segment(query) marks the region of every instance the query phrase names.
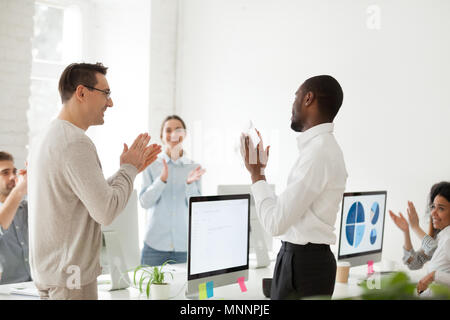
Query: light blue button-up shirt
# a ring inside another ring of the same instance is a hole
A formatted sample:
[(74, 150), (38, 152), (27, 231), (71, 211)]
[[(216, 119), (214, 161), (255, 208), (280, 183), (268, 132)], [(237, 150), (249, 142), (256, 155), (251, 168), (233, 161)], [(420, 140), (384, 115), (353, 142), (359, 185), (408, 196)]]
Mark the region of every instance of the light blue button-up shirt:
[[(188, 213), (189, 197), (201, 195), (201, 180), (188, 184), (186, 182), (189, 172), (200, 166), (184, 156), (174, 161), (164, 152), (160, 154), (155, 162), (150, 165), (143, 173), (143, 180), (142, 187), (139, 197), (139, 201), (142, 207), (148, 211), (148, 220), (145, 238), (145, 243), (154, 249), (161, 251), (187, 252)], [(163, 164), (162, 159), (165, 159), (168, 166), (168, 178), (165, 184), (160, 178), (163, 168)]]

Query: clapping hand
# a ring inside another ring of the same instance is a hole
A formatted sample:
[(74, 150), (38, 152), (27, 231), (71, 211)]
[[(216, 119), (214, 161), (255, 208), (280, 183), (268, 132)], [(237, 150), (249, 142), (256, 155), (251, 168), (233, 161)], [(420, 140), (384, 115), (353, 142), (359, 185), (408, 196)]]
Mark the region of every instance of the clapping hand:
[(157, 159), (157, 156), (161, 151), (162, 150), (160, 145), (155, 144), (151, 144), (151, 145), (147, 147), (145, 152), (144, 155), (145, 159), (146, 159), (144, 163), (138, 170), (138, 172), (142, 172), (144, 170), (152, 163)]
[(410, 201), (408, 201), (408, 206), (407, 211), (409, 223), (412, 229), (415, 229), (419, 227), (419, 220), (418, 215), (415, 208), (414, 204)]
[(402, 214), (403, 213), (399, 213), (399, 216), (395, 215), (390, 209), (389, 212), (389, 213), (392, 219), (398, 228), (404, 232), (408, 232), (409, 230), (409, 225), (407, 221)]
[(163, 168), (162, 172), (160, 176), (161, 182), (162, 180), (165, 184), (167, 182), (168, 176), (168, 167), (167, 163), (165, 159), (162, 159), (163, 164)]
[(120, 165), (125, 164), (130, 164), (134, 166), (138, 169), (138, 173), (142, 172), (146, 167), (156, 160), (157, 156), (161, 151), (161, 146), (154, 144), (147, 146), (149, 142), (151, 137), (146, 133), (138, 136), (129, 148), (125, 142), (124, 147), (122, 154), (120, 158)]
[(18, 171), (18, 175), (16, 178), (15, 185), (15, 189), (17, 189), (22, 195), (26, 195), (27, 193), (27, 169), (22, 169)]
[(201, 166), (198, 166), (197, 168), (191, 171), (188, 175), (186, 183), (189, 184), (190, 184), (196, 181), (200, 180), (201, 176), (206, 172), (206, 170), (201, 168)]
[(252, 140), (248, 135), (242, 134), (241, 137), (241, 145), (240, 149), (244, 162), (245, 166), (251, 175), (254, 184), (257, 180), (264, 179), (265, 172), (264, 172), (268, 161), (270, 146), (264, 149), (263, 141), (259, 131), (255, 129), (260, 139), (260, 141), (255, 150)]
[(417, 292), (420, 294), (425, 291), (428, 287), (434, 280), (435, 275), (435, 271), (433, 271), (420, 280), (417, 286)]

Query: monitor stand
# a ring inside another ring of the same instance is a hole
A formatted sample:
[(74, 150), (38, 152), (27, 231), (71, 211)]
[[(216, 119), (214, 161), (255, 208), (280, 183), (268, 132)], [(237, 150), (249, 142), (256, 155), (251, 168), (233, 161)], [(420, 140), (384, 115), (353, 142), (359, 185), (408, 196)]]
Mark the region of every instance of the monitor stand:
[[(219, 282), (215, 282), (210, 278), (207, 280), (201, 280), (196, 284), (192, 283), (197, 280), (192, 280), (191, 285), (191, 290), (189, 293), (189, 281), (185, 291), (185, 295), (186, 299), (191, 300), (225, 300), (223, 293), (220, 289), (227, 286), (236, 285), (240, 282), (232, 283), (227, 281), (223, 282), (225, 280), (221, 280), (216, 278)], [(206, 284), (206, 288), (200, 288), (200, 284), (204, 281)], [(204, 297), (200, 298), (200, 292), (204, 289)], [(212, 288), (208, 286), (208, 282), (210, 285), (213, 281)], [(248, 278), (248, 276), (243, 277), (238, 277), (241, 278)], [(208, 298), (208, 294), (211, 296)]]
[(386, 259), (381, 261), (381, 267), (379, 271), (380, 274), (390, 274), (398, 272), (397, 266), (395, 262), (395, 261), (390, 260)]
[(264, 237), (263, 229), (257, 218), (255, 219), (251, 219), (251, 225), (250, 238), (251, 244), (256, 256), (256, 262), (249, 263), (249, 267), (253, 269), (258, 268), (262, 268), (266, 267), (270, 265), (270, 260), (266, 243)]
[(186, 291), (185, 294), (186, 299), (191, 300), (199, 300), (199, 294), (197, 293), (192, 293), (188, 294)]
[(109, 273), (111, 276), (111, 285), (109, 290), (117, 290), (124, 289), (129, 287), (131, 282), (127, 271), (124, 257), (120, 243), (118, 235), (115, 231), (102, 231), (102, 237), (101, 264), (103, 269), (101, 273)]
[(360, 265), (350, 266), (350, 269), (349, 278), (353, 279), (358, 284), (364, 282), (370, 278), (374, 275), (373, 268), (373, 261), (367, 261), (366, 265)]
[(207, 300), (225, 300), (225, 298), (219, 296), (215, 296), (205, 299), (199, 299), (199, 296), (198, 291), (197, 293), (193, 293), (189, 294), (185, 293), (185, 295), (186, 299), (191, 300), (196, 300), (200, 301)]
[[(369, 260), (371, 261), (367, 261), (367, 265), (356, 266), (352, 268), (358, 267), (362, 269), (357, 271), (357, 273), (353, 273), (351, 278), (353, 278), (359, 284), (368, 280), (373, 281), (371, 282), (376, 282), (380, 280), (380, 277), (388, 275), (395, 273), (394, 268), (391, 268), (387, 269), (383, 268), (383, 270), (375, 270), (373, 266), (373, 261)], [(363, 273), (363, 271), (364, 270), (367, 272)]]

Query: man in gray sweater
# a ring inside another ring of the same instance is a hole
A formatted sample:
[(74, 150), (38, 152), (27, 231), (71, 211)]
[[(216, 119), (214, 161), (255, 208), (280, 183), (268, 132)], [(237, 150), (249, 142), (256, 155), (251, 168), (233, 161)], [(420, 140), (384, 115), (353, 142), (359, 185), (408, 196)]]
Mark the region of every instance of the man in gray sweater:
[[(73, 63), (63, 71), (59, 83), (59, 89), (63, 106), (58, 118), (53, 120), (44, 134), (30, 152), (28, 173), (30, 262), (32, 277), (42, 299), (97, 299), (97, 277), (101, 274), (100, 255), (102, 237), (101, 226), (110, 224), (124, 209), (132, 192), (135, 176), (156, 159), (161, 150), (160, 146), (153, 144), (149, 146), (150, 137), (147, 133), (139, 135), (130, 147), (125, 144), (120, 159), (120, 169), (109, 179), (105, 180), (95, 146), (85, 132), (90, 126), (104, 124), (104, 111), (113, 106), (108, 83), (105, 76), (108, 69), (101, 64)], [(72, 281), (77, 277), (79, 281)]]

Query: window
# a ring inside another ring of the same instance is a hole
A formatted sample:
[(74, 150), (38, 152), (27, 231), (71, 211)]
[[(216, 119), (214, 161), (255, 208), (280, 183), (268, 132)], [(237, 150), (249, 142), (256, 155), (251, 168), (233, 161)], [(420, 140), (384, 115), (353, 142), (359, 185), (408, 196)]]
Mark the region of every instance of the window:
[(65, 67), (71, 62), (78, 60), (81, 55), (81, 21), (79, 9), (68, 1), (58, 1), (58, 3), (62, 3), (66, 6), (58, 6), (50, 1), (36, 1), (35, 5), (34, 28), (34, 35), (32, 41), (32, 59), (30, 110), (28, 111), (28, 115), (30, 144), (32, 145), (35, 139), (49, 123), (52, 120), (57, 116), (61, 107), (61, 103), (58, 91), (58, 83), (59, 77)]
[(61, 62), (62, 60), (63, 31), (64, 13), (64, 9), (57, 8), (42, 4), (36, 3), (35, 7), (34, 26), (34, 36), (32, 41), (33, 47), (32, 53), (33, 55), (33, 60), (42, 61), (46, 61)]

